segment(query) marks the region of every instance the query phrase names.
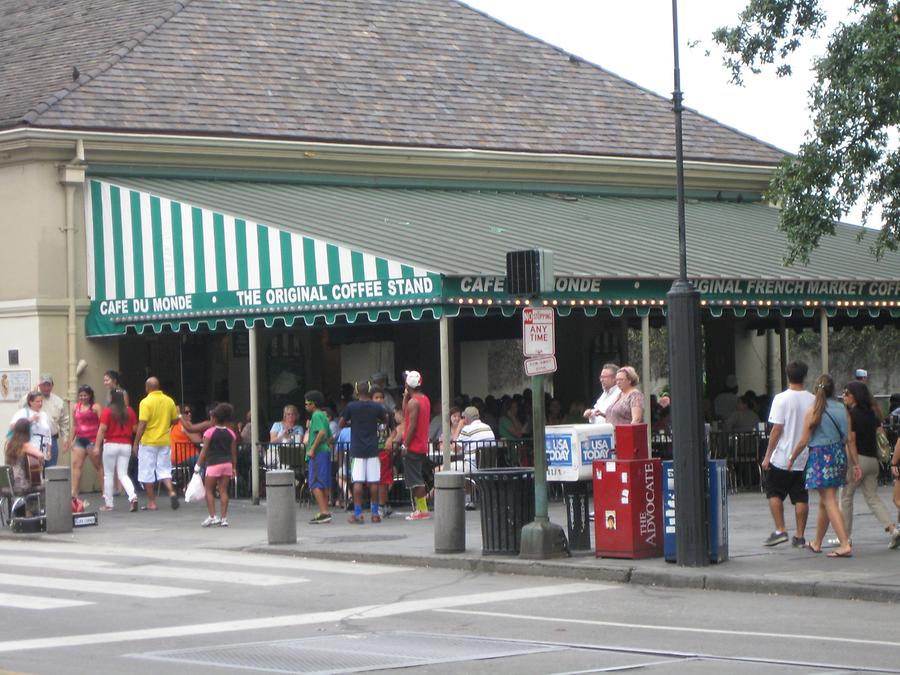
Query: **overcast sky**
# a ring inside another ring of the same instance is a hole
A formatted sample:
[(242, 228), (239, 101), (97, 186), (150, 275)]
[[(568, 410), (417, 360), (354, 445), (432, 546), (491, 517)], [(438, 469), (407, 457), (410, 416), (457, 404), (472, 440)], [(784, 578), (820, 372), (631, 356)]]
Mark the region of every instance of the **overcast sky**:
[[(824, 50), (825, 40), (810, 44), (792, 61), (795, 72), (791, 78), (778, 78), (771, 70), (760, 75), (747, 77), (743, 88), (730, 84), (728, 70), (722, 65), (721, 53), (711, 41), (711, 32), (719, 26), (733, 24), (746, 0), (682, 0), (678, 8), (681, 76), (685, 105), (719, 121), (788, 151), (797, 151), (808, 127), (807, 92), (812, 83), (809, 67), (812, 57)], [(671, 2), (666, 0), (516, 0), (463, 0), (468, 4), (528, 33), (564, 49), (655, 92), (670, 98), (673, 87), (673, 51)], [(845, 15), (847, 3), (837, 0), (823, 0), (833, 14)], [(690, 48), (686, 45), (699, 40), (700, 46)]]

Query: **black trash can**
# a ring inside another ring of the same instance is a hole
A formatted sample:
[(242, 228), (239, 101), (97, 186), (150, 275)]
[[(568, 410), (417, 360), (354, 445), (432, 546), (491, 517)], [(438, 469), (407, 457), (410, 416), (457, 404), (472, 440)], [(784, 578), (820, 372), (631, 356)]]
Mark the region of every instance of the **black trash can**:
[(520, 550), (522, 527), (534, 520), (535, 509), (534, 498), (534, 468), (502, 468), (474, 471), (473, 477), (480, 494), (483, 555), (517, 555)]
[(562, 482), (567, 514), (567, 532), (570, 550), (591, 550), (590, 514), (592, 507), (592, 498), (591, 481)]

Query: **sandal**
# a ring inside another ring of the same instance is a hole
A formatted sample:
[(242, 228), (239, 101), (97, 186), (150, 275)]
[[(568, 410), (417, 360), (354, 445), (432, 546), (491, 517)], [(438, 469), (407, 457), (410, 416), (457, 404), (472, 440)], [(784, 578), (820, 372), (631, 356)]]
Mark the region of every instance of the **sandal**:
[(114, 507), (110, 506), (104, 504), (104, 505), (100, 506), (98, 510), (105, 512), (109, 512), (114, 510)]
[(834, 551), (828, 553), (827, 556), (829, 558), (848, 558), (852, 557), (852, 549), (851, 549), (844, 552)]
[(129, 507), (130, 512), (136, 512), (138, 509), (138, 501), (137, 497), (136, 497), (131, 500), (130, 501), (130, 509)]
[(822, 552), (821, 546), (817, 547), (819, 548), (814, 547), (812, 543), (810, 542), (811, 543), (807, 543), (806, 548), (810, 551), (817, 554), (821, 554)]

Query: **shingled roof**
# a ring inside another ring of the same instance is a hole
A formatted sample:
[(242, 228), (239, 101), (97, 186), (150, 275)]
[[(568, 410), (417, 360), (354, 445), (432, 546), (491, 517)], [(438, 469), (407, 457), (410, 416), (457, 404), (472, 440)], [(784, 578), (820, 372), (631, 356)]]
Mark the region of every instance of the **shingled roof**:
[[(67, 129), (237, 136), (376, 145), (482, 149), (668, 159), (675, 155), (670, 101), (453, 0), (140, 0), (0, 0), (0, 128), (23, 126)], [(782, 151), (689, 110), (684, 119), (685, 152), (687, 159), (771, 165), (781, 160)]]

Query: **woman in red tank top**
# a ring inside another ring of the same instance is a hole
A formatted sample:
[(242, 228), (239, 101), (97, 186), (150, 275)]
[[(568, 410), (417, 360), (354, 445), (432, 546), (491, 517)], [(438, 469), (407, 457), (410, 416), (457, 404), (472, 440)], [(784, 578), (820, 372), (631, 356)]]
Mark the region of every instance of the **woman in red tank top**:
[(82, 470), (85, 458), (89, 457), (95, 469), (99, 483), (103, 486), (103, 468), (99, 449), (95, 443), (100, 421), (101, 406), (96, 403), (93, 389), (87, 385), (81, 385), (78, 390), (78, 398), (72, 412), (72, 434), (69, 440), (68, 447), (72, 454), (71, 473), (71, 492), (73, 500), (78, 499)]

